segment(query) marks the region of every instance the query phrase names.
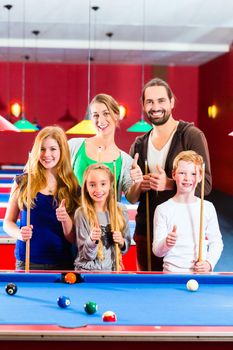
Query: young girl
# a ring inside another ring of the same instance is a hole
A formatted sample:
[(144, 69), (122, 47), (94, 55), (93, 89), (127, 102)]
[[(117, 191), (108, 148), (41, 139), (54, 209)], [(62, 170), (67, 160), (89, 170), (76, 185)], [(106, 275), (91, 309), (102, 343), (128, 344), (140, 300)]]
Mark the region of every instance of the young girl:
[[(25, 254), (26, 246), (25, 242), (30, 238), (30, 269), (37, 270), (62, 270), (73, 269), (73, 259), (71, 245), (65, 238), (63, 233), (63, 229), (67, 231), (67, 235), (72, 227), (72, 217), (79, 203), (78, 192), (78, 184), (70, 163), (70, 155), (66, 136), (64, 132), (60, 127), (54, 126), (50, 126), (42, 129), (37, 135), (31, 152), (30, 161), (26, 164), (24, 174), (17, 176), (13, 185), (4, 221), (4, 230), (11, 236), (17, 239), (15, 252), (16, 258), (16, 269), (25, 269)], [(31, 175), (30, 198), (30, 221), (31, 225), (27, 227), (27, 214), (28, 174), (29, 170)], [(20, 228), (16, 223), (20, 213)], [(67, 212), (63, 213), (65, 205)]]
[[(75, 270), (116, 270), (115, 242), (118, 244), (120, 253), (125, 254), (129, 249), (131, 241), (127, 208), (120, 203), (117, 203), (117, 212), (116, 219), (114, 214), (115, 210), (115, 206), (113, 192), (113, 187), (114, 177), (108, 166), (99, 163), (90, 165), (84, 173), (82, 189), (82, 206), (78, 208), (75, 214), (76, 238), (76, 242), (78, 249), (78, 255), (75, 261)], [(116, 221), (116, 227), (113, 226)]]

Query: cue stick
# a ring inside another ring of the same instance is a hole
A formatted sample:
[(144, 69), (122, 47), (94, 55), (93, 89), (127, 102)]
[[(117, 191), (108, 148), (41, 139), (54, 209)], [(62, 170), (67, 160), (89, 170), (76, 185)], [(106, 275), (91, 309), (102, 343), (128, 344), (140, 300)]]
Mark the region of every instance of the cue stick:
[[(31, 155), (29, 151), (28, 160), (28, 166), (27, 168), (28, 172), (27, 191), (27, 226), (30, 226), (30, 215), (31, 197)], [(25, 271), (28, 272), (30, 268), (30, 240), (29, 238), (26, 242), (26, 248), (25, 267)]]
[(201, 192), (201, 196), (200, 213), (200, 219), (199, 236), (199, 252), (198, 261), (202, 261), (203, 259), (203, 222), (203, 218), (204, 200), (204, 192), (205, 174), (205, 163), (203, 163), (202, 166), (202, 175)]
[[(150, 229), (150, 221), (149, 204), (149, 193), (147, 190), (146, 195), (146, 217), (147, 235), (147, 255), (148, 271), (151, 271), (151, 246)], [(148, 164), (146, 159), (145, 161), (145, 175), (149, 174), (148, 173)]]
[(100, 146), (98, 147), (97, 156), (97, 163), (100, 163), (101, 162), (101, 158), (102, 146)]
[[(116, 162), (117, 161), (113, 160), (114, 178), (114, 231), (118, 230), (117, 229), (117, 192), (116, 175)], [(115, 243), (115, 247), (116, 265), (116, 271), (120, 271), (119, 254), (119, 247), (117, 243)]]

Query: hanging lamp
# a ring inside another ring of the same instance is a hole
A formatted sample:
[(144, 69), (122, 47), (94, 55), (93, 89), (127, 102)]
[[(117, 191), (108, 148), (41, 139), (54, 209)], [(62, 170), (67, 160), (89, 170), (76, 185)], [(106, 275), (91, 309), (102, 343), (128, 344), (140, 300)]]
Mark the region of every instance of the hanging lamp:
[[(14, 125), (23, 132), (34, 132), (38, 130), (37, 126), (27, 120), (25, 114), (25, 64), (27, 60), (29, 60), (30, 57), (28, 55), (24, 55), (22, 65), (22, 108), (21, 117)], [(25, 50), (25, 4), (25, 0), (23, 2), (23, 53)]]
[[(39, 82), (38, 67), (38, 37), (40, 33), (40, 31), (38, 30), (34, 30), (31, 32), (35, 37), (34, 58), (36, 65), (36, 79), (35, 79), (37, 83), (36, 86), (39, 86)], [(40, 130), (42, 128), (39, 124), (38, 122), (38, 118), (36, 117), (34, 117), (33, 124), (34, 125)], [(35, 104), (35, 110), (37, 114), (38, 112), (38, 103)], [(36, 103), (38, 100), (38, 94), (36, 94)]]
[(69, 123), (72, 125), (77, 122), (77, 120), (71, 113), (69, 106), (69, 101), (70, 89), (69, 80), (70, 82), (69, 71), (66, 56), (66, 50), (64, 47), (63, 56), (63, 61), (65, 65), (66, 69), (66, 83), (65, 87), (66, 95), (66, 106), (65, 113), (57, 120), (60, 122), (65, 123)]
[[(38, 127), (36, 126), (32, 123), (27, 120), (25, 116), (25, 61), (23, 61), (22, 66), (22, 111), (20, 120), (14, 123), (15, 126), (23, 132), (34, 132), (38, 130)], [(30, 58), (27, 55), (24, 57), (26, 61), (27, 60)]]
[(88, 82), (87, 101), (87, 111), (84, 120), (83, 120), (70, 129), (65, 132), (68, 134), (81, 134), (94, 135), (96, 134), (96, 130), (91, 119), (90, 118), (89, 108), (90, 102), (90, 98), (91, 78), (91, 62), (93, 59), (91, 56), (91, 10), (95, 11), (95, 12), (100, 8), (97, 6), (90, 7), (90, 2), (89, 0), (89, 37), (88, 42), (89, 40), (88, 57), (88, 73), (87, 78)]
[(7, 19), (7, 38), (8, 42), (7, 47), (7, 104), (7, 110), (6, 117), (10, 122), (10, 60), (11, 62), (10, 57), (10, 10), (12, 9), (13, 5), (9, 4), (3, 6), (7, 11), (8, 16)]
[(127, 129), (128, 132), (136, 132), (140, 133), (140, 132), (144, 133), (149, 132), (152, 128), (152, 126), (144, 120), (143, 116), (142, 115), (141, 120), (140, 120)]
[[(140, 120), (127, 129), (128, 132), (136, 132), (141, 133), (139, 132), (145, 133), (151, 130), (152, 128), (151, 124), (147, 123), (144, 119), (144, 116), (142, 111), (141, 114)], [(142, 0), (142, 24), (142, 90), (144, 86), (145, 67), (144, 60), (145, 33), (145, 0)]]
[(14, 127), (15, 125), (20, 131), (25, 132), (34, 132), (38, 130), (39, 130), (37, 126), (36, 126), (30, 122), (24, 117), (21, 117), (21, 119), (14, 123)]
[(0, 116), (0, 131), (9, 131), (20, 132), (20, 130), (14, 125), (6, 119), (4, 117)]

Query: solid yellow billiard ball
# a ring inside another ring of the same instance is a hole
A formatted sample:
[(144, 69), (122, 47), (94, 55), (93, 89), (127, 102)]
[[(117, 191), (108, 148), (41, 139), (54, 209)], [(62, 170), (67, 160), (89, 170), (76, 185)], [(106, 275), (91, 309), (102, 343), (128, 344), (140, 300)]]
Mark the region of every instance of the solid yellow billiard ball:
[(188, 290), (193, 291), (197, 291), (199, 287), (199, 286), (198, 282), (194, 279), (190, 279), (187, 283), (186, 286)]

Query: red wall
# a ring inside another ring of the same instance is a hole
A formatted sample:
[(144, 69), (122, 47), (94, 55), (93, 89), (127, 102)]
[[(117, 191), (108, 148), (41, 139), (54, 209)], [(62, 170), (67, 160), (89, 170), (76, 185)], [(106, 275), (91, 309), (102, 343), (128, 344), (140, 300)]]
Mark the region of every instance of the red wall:
[(168, 69), (168, 81), (176, 97), (176, 103), (174, 111), (174, 117), (177, 119), (181, 119), (189, 122), (193, 122), (197, 126), (199, 125), (198, 116), (198, 99), (199, 77), (199, 71), (198, 67), (176, 66), (169, 66)]
[[(25, 64), (25, 110), (26, 118), (32, 122), (37, 121), (41, 126), (59, 124), (66, 130), (83, 119), (86, 111), (88, 99), (87, 94), (87, 65), (46, 64), (28, 63)], [(127, 132), (126, 129), (140, 119), (141, 111), (140, 99), (142, 84), (142, 67), (133, 65), (127, 66), (107, 65), (107, 66), (91, 64), (91, 85), (90, 98), (98, 93), (105, 92), (114, 96), (118, 102), (124, 104), (127, 108), (127, 118), (121, 122), (116, 138), (124, 150), (128, 151), (137, 134)], [(197, 101), (198, 87), (197, 82), (198, 68), (170, 67), (168, 71), (168, 79), (177, 97), (177, 103), (174, 114), (179, 118), (197, 123)], [(10, 102), (22, 100), (22, 77), (23, 63), (0, 63), (0, 113), (5, 117), (9, 93)], [(1, 133), (0, 142), (0, 164), (9, 163), (24, 163), (34, 140), (35, 134), (23, 133), (18, 134), (12, 133)], [(145, 66), (145, 82), (153, 77), (154, 67)], [(66, 122), (59, 120), (65, 113), (68, 108), (75, 120)], [(11, 117), (11, 121), (15, 122), (17, 118)], [(178, 82), (182, 82), (182, 88)]]
[[(25, 114), (27, 119), (31, 122), (37, 121), (42, 127), (48, 125), (58, 124), (66, 130), (73, 126), (84, 118), (86, 112), (88, 100), (87, 93), (87, 65), (41, 64), (25, 63)], [(104, 92), (113, 95), (118, 102), (124, 104), (127, 108), (127, 118), (121, 123), (120, 128), (117, 133), (117, 141), (120, 137), (120, 144), (122, 149), (128, 150), (136, 135), (133, 133), (126, 133), (126, 129), (134, 123), (139, 120), (141, 112), (140, 97), (142, 84), (141, 79), (141, 66), (92, 65), (91, 70), (91, 90), (90, 99), (97, 93)], [(26, 162), (27, 155), (32, 145), (35, 135), (34, 133), (10, 133), (1, 133), (0, 140), (0, 164), (17, 164)], [(8, 93), (11, 101), (22, 101), (22, 63), (0, 63), (0, 114), (5, 116), (7, 112)], [(66, 122), (60, 119), (65, 113), (68, 108), (75, 120)], [(149, 66), (145, 68), (145, 79), (148, 80), (152, 78), (152, 67)], [(13, 123), (17, 120), (14, 116), (10, 118)]]
[[(213, 186), (223, 192), (233, 195), (233, 188), (232, 184), (233, 172), (233, 137), (228, 136), (229, 132), (233, 131), (233, 50), (231, 52), (220, 57), (207, 64), (200, 67), (199, 112), (199, 121), (201, 129), (204, 131), (208, 141), (210, 151), (213, 179)], [(210, 119), (207, 112), (208, 108), (211, 104), (216, 104), (219, 110), (219, 112), (216, 119)]]

